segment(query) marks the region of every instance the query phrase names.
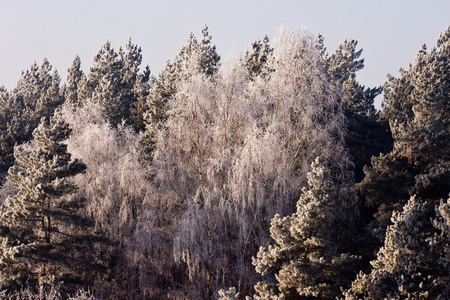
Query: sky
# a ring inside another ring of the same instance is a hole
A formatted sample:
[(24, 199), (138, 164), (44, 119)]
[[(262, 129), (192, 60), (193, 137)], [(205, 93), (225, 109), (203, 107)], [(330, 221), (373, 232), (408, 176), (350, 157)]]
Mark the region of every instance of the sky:
[[(57, 69), (64, 83), (68, 69), (76, 55), (80, 55), (83, 71), (88, 72), (94, 57), (108, 39), (114, 48), (124, 47), (129, 38), (142, 49), (143, 67), (148, 64), (154, 76), (159, 73), (167, 60), (172, 60), (180, 48), (185, 45), (191, 31), (200, 38), (202, 25), (208, 25), (212, 40), (222, 58), (232, 51), (244, 53), (251, 43), (267, 34), (271, 39), (275, 38), (280, 27), (285, 26), (293, 31), (306, 30), (315, 35), (320, 32), (325, 38), (325, 45), (331, 53), (346, 39), (351, 37), (358, 40), (358, 46), (364, 50), (362, 56), (365, 60), (365, 68), (357, 73), (357, 81), (369, 87), (382, 86), (388, 73), (397, 76), (399, 68), (406, 68), (412, 63), (421, 45), (425, 43), (431, 49), (438, 37), (450, 24), (450, 1), (444, 0), (372, 0), (278, 0), (274, 1), (262, 0), (140, 0), (119, 1), (115, 0), (0, 0), (2, 6), (0, 18), (0, 38), (2, 45), (0, 49), (0, 85), (13, 90), (23, 70), (27, 70), (35, 60), (39, 65), (44, 57)], [(375, 105), (380, 108), (381, 96)]]

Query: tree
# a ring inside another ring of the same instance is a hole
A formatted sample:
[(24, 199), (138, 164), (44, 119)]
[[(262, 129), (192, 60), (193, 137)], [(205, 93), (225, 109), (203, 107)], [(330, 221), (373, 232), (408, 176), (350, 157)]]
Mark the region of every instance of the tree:
[(131, 37), (125, 46), (126, 50), (125, 52), (121, 50), (119, 52), (123, 66), (123, 71), (121, 87), (124, 91), (125, 102), (129, 104), (130, 116), (127, 122), (129, 124), (138, 132), (144, 130), (145, 126), (143, 122), (144, 114), (147, 109), (146, 104), (147, 99), (150, 89), (149, 81), (150, 77), (150, 68), (147, 66), (143, 72), (141, 73), (139, 68), (142, 62), (141, 48), (131, 43)]
[(251, 44), (252, 52), (246, 51), (245, 56), (245, 66), (248, 75), (250, 79), (254, 79), (255, 77), (268, 72), (265, 69), (266, 64), (270, 58), (273, 51), (273, 49), (269, 44), (269, 39), (267, 35), (265, 35), (262, 40), (257, 40)]
[(15, 144), (20, 144), (29, 141), (32, 137), (32, 132), (38, 125), (42, 117), (49, 117), (53, 114), (55, 109), (63, 103), (64, 99), (61, 95), (59, 86), (60, 82), (59, 76), (56, 70), (53, 70), (48, 60), (44, 58), (41, 66), (38, 66), (35, 61), (31, 66), (30, 69), (22, 73), (21, 77), (18, 81), (16, 88), (9, 92), (3, 89), (1, 93), (1, 100), (0, 117), (2, 121), (0, 128), (0, 179), (5, 176), (8, 169), (13, 165), (14, 161), (13, 153)]
[(449, 99), (450, 65), (450, 29), (447, 29), (439, 38), (436, 46), (429, 53), (423, 45), (416, 57), (414, 66), (410, 66), (408, 70), (401, 70), (399, 79), (389, 76), (384, 88), (385, 93), (384, 108), (382, 117), (388, 119), (395, 143), (392, 152), (373, 158), (371, 167), (365, 169), (366, 176), (360, 186), (362, 190), (366, 195), (368, 204), (377, 210), (377, 218), (385, 227), (389, 220), (392, 211), (400, 208), (410, 196), (416, 195), (425, 201), (435, 204), (442, 198), (447, 197), (450, 190), (450, 154), (448, 144), (450, 129), (450, 103)]
[(68, 74), (67, 77), (66, 82), (62, 89), (62, 93), (64, 94), (65, 99), (65, 103), (75, 106), (76, 105), (80, 105), (80, 99), (79, 95), (80, 85), (86, 81), (86, 77), (81, 69), (81, 62), (80, 58), (77, 54), (71, 66), (68, 70)]
[(151, 87), (146, 104), (147, 110), (144, 114), (144, 120), (145, 130), (142, 135), (143, 135), (147, 150), (147, 160), (149, 165), (151, 165), (156, 142), (156, 133), (163, 128), (167, 118), (166, 111), (167, 107), (166, 106), (168, 99), (176, 92), (176, 82), (177, 80), (174, 67), (170, 62), (167, 62), (163, 71), (159, 75), (158, 79), (152, 76), (149, 80)]
[(294, 214), (281, 218), (277, 213), (271, 221), (270, 233), (276, 244), (265, 247), (261, 247), (256, 258), (252, 259), (257, 272), (264, 276), (275, 272), (276, 283), (259, 282), (255, 287), (257, 294), (255, 299), (290, 299), (315, 297), (322, 299), (333, 299), (341, 293), (339, 289), (343, 284), (344, 273), (351, 269), (351, 263), (355, 258), (345, 254), (339, 254), (332, 233), (333, 222), (336, 202), (329, 198), (332, 187), (331, 183), (326, 181), (324, 177), (324, 169), (319, 166), (318, 157), (311, 165), (312, 170), (308, 175), (308, 181), (309, 189), (303, 187), (302, 194), (297, 203), (297, 209)]
[(91, 98), (95, 101), (101, 103), (105, 108), (105, 112), (113, 126), (117, 126), (124, 120), (128, 125), (132, 125), (137, 132), (144, 129), (143, 119), (146, 108), (146, 99), (150, 88), (149, 84), (150, 72), (148, 66), (142, 74), (139, 70), (142, 60), (141, 48), (132, 43), (130, 38), (126, 45), (126, 52), (120, 48), (118, 54), (112, 47), (109, 41), (105, 43), (94, 58), (94, 65), (90, 70), (88, 77), (88, 81), (81, 92), (86, 99)]
[(360, 182), (364, 177), (363, 167), (370, 164), (372, 156), (387, 152), (392, 149), (392, 144), (390, 141), (390, 133), (387, 128), (387, 122), (379, 120), (379, 115), (376, 111), (374, 105), (374, 100), (382, 91), (381, 87), (367, 88), (359, 84), (356, 80), (356, 73), (364, 68), (364, 59), (360, 59), (363, 49), (357, 50), (358, 42), (351, 38), (345, 40), (330, 56), (326, 51), (324, 44), (324, 37), (318, 34), (318, 47), (322, 55), (327, 62), (327, 71), (330, 77), (330, 81), (339, 87), (343, 92), (340, 100), (346, 119), (346, 124), (348, 132), (346, 136), (346, 143), (355, 166), (355, 181)]
[(69, 197), (77, 189), (70, 179), (77, 174), (84, 172), (87, 166), (77, 159), (73, 160), (64, 143), (70, 133), (68, 124), (55, 118), (43, 118), (38, 126), (33, 132), (33, 142), (15, 147), (15, 165), (8, 171), (8, 180), (11, 181), (17, 193), (5, 201), (5, 207), (1, 215), (2, 230), (1, 235), (1, 246), (2, 250), (0, 260), (1, 282), (4, 287), (28, 284), (34, 285), (38, 282), (55, 282), (64, 283), (67, 287), (80, 280), (89, 280), (94, 264), (92, 254), (89, 250), (89, 244), (95, 240), (95, 236), (88, 230), (90, 220), (85, 218), (79, 213), (84, 204), (78, 200)]
[(209, 29), (207, 25), (204, 25), (201, 30), (202, 38), (199, 43), (192, 32), (188, 39), (188, 44), (180, 49), (179, 53), (175, 59), (175, 64), (181, 66), (183, 63), (196, 56), (197, 61), (198, 63), (197, 67), (199, 72), (204, 74), (209, 77), (211, 77), (216, 74), (219, 68), (220, 64), (220, 57), (216, 51), (216, 47), (211, 44), (212, 37), (209, 33)]
[(72, 180), (79, 187), (73, 197), (85, 200), (85, 206), (81, 212), (84, 216), (92, 219), (94, 230), (101, 233), (108, 239), (109, 243), (99, 245), (96, 250), (109, 267), (108, 274), (110, 279), (98, 283), (94, 288), (97, 296), (118, 298), (122, 299), (128, 297), (137, 298), (149, 288), (149, 281), (157, 278), (156, 271), (151, 268), (143, 253), (148, 253), (146, 235), (136, 235), (136, 225), (143, 213), (143, 202), (149, 202), (151, 195), (149, 189), (149, 172), (143, 161), (144, 153), (140, 137), (131, 126), (122, 123), (116, 127), (111, 126), (101, 104), (88, 101), (76, 108), (66, 107), (61, 112), (62, 118), (72, 127), (72, 132), (67, 142), (68, 151), (83, 160), (90, 168)]
[(243, 294), (250, 293), (257, 278), (250, 261), (259, 246), (269, 244), (269, 220), (278, 212), (281, 216), (292, 213), (302, 185), (306, 180), (310, 156), (320, 154), (328, 168), (324, 176), (338, 187), (332, 194), (337, 203), (334, 235), (340, 244), (345, 243), (347, 225), (354, 217), (353, 204), (352, 176), (349, 166), (350, 162), (344, 147), (343, 114), (338, 102), (338, 90), (329, 85), (324, 62), (318, 54), (314, 38), (305, 33), (293, 33), (283, 30), (275, 44), (274, 57), (267, 65), (273, 72), (267, 77), (259, 76), (250, 82), (241, 60), (222, 65), (218, 75), (213, 78), (199, 71), (197, 57), (193, 57), (185, 63), (174, 95), (168, 99), (165, 124), (156, 134), (157, 140), (152, 165), (152, 201), (145, 206), (147, 218), (139, 227), (141, 231), (161, 238), (158, 246), (162, 244), (174, 251), (157, 253), (158, 261), (177, 262), (175, 269), (189, 274), (189, 282), (177, 281), (171, 286), (189, 285), (190, 297), (210, 297), (222, 287), (234, 285)]
[(148, 165), (152, 161), (156, 143), (156, 135), (157, 131), (163, 129), (167, 118), (166, 112), (168, 99), (176, 94), (178, 84), (187, 79), (182, 76), (190, 76), (184, 71), (188, 66), (196, 68), (198, 72), (205, 75), (211, 79), (217, 74), (220, 64), (220, 57), (217, 52), (215, 46), (211, 44), (212, 37), (209, 33), (208, 26), (204, 25), (202, 29), (202, 39), (199, 43), (193, 33), (190, 34), (186, 46), (183, 46), (179, 51), (173, 62), (167, 61), (165, 67), (157, 78), (153, 77), (149, 79), (151, 87), (147, 100), (148, 111), (144, 114), (145, 124), (145, 132), (143, 133), (144, 141), (147, 147), (147, 155)]
[(94, 58), (94, 66), (90, 68), (90, 72), (88, 76), (88, 86), (91, 98), (95, 101), (101, 103), (105, 106), (106, 113), (113, 125), (115, 126), (121, 123), (122, 119), (126, 120), (129, 116), (129, 103), (123, 102), (123, 92), (120, 86), (122, 82), (123, 72), (123, 63), (120, 58), (118, 53), (114, 51), (109, 40), (102, 47)]
[(369, 274), (360, 273), (349, 290), (344, 293), (346, 299), (446, 299), (450, 290), (448, 284), (450, 277), (450, 273), (448, 269), (450, 236), (449, 209), (450, 200), (436, 207), (437, 219), (432, 206), (422, 203), (415, 197), (411, 197), (401, 212), (394, 212), (392, 218), (393, 224), (388, 227), (383, 247), (378, 251), (377, 258), (371, 262), (373, 269)]
[(11, 121), (14, 115), (14, 103), (12, 103), (10, 95), (8, 91), (2, 85), (0, 88), (0, 148), (0, 186), (6, 177), (7, 171), (12, 164), (14, 159), (13, 154), (11, 150), (13, 146), (14, 141), (10, 133), (9, 135), (7, 131), (11, 132)]

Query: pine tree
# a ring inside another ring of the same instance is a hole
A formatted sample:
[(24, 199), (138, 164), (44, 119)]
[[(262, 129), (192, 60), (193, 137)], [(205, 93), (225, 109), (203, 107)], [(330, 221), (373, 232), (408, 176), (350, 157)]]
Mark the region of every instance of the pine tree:
[(4, 180), (6, 176), (7, 171), (13, 163), (13, 156), (11, 152), (14, 142), (11, 138), (11, 135), (7, 133), (10, 129), (12, 117), (14, 116), (14, 103), (12, 103), (10, 95), (8, 91), (2, 85), (0, 88), (0, 154), (0, 185), (2, 185)]
[(450, 277), (448, 266), (450, 255), (448, 248), (450, 242), (449, 201), (436, 208), (437, 216), (436, 220), (432, 206), (422, 203), (415, 197), (411, 197), (401, 212), (394, 212), (392, 219), (393, 224), (387, 230), (384, 245), (379, 251), (375, 260), (371, 262), (373, 269), (369, 274), (360, 273), (349, 290), (344, 293), (346, 299), (446, 299), (450, 290), (448, 285)]
[(271, 221), (270, 233), (276, 244), (266, 247), (261, 247), (257, 255), (253, 260), (257, 272), (264, 276), (275, 272), (276, 283), (260, 282), (254, 287), (257, 292), (255, 299), (292, 299), (303, 298), (308, 299), (312, 297), (323, 299), (333, 299), (339, 295), (339, 288), (342, 284), (342, 279), (351, 267), (351, 263), (355, 258), (346, 254), (338, 255), (332, 232), (334, 217), (334, 200), (329, 198), (332, 187), (324, 178), (324, 169), (319, 166), (319, 161), (317, 158), (311, 165), (312, 169), (308, 176), (309, 189), (303, 187), (302, 194), (297, 203), (297, 209), (294, 214), (282, 218), (277, 214)]
[(50, 117), (56, 108), (60, 106), (64, 101), (59, 88), (60, 80), (58, 73), (50, 64), (45, 57), (40, 67), (34, 62), (28, 70), (22, 73), (21, 77), (18, 81), (16, 88), (9, 92), (2, 90), (1, 98), (2, 96), (0, 113), (4, 126), (0, 126), (0, 174), (0, 178), (5, 176), (7, 170), (11, 167), (14, 162), (13, 152), (15, 144), (20, 144), (29, 141), (32, 137), (32, 132), (38, 125), (42, 117)]
[(450, 27), (439, 38), (436, 46), (428, 53), (424, 45), (417, 55), (414, 66), (410, 66), (408, 70), (401, 70), (400, 79), (389, 76), (389, 80), (385, 85), (385, 106), (382, 117), (388, 119), (395, 143), (392, 152), (372, 158), (372, 167), (365, 169), (366, 176), (361, 185), (361, 189), (366, 195), (368, 204), (377, 209), (377, 219), (385, 223), (389, 220), (391, 212), (401, 207), (409, 197), (416, 194), (420, 198), (435, 204), (442, 198), (447, 197), (450, 190), (450, 151), (448, 144), (450, 137), (450, 103), (449, 99), (450, 91)]
[(166, 106), (168, 99), (175, 93), (176, 87), (175, 89), (176, 76), (174, 73), (174, 69), (171, 63), (167, 62), (164, 69), (160, 74), (158, 79), (153, 76), (149, 78), (151, 88), (148, 95), (146, 104), (147, 110), (143, 116), (144, 120), (145, 130), (142, 134), (146, 145), (147, 159), (149, 166), (152, 160), (156, 142), (156, 133), (164, 127), (164, 124), (167, 118), (166, 111), (167, 107)]
[(343, 92), (341, 99), (341, 105), (345, 114), (348, 132), (346, 137), (346, 141), (355, 166), (355, 181), (359, 182), (364, 178), (363, 167), (370, 164), (371, 157), (378, 154), (389, 152), (392, 148), (392, 144), (390, 140), (390, 134), (387, 128), (387, 123), (379, 120), (379, 116), (374, 107), (374, 100), (381, 92), (381, 87), (367, 88), (359, 84), (356, 80), (356, 73), (364, 68), (364, 59), (360, 59), (363, 49), (357, 50), (358, 42), (351, 38), (346, 40), (330, 55), (326, 52), (323, 36), (318, 35), (318, 47), (327, 62), (327, 69), (331, 82), (339, 87)]
[(265, 35), (262, 40), (257, 40), (251, 44), (252, 52), (246, 51), (245, 56), (245, 66), (248, 75), (251, 80), (260, 75), (267, 76), (269, 70), (265, 70), (266, 63), (270, 59), (273, 48), (269, 44), (269, 39), (267, 35)]
[(217, 72), (220, 65), (220, 57), (216, 50), (216, 46), (212, 45), (211, 44), (212, 37), (209, 33), (209, 29), (207, 25), (203, 25), (201, 32), (202, 34), (202, 38), (199, 43), (192, 32), (188, 39), (188, 44), (181, 48), (173, 63), (179, 67), (182, 67), (184, 63), (195, 57), (198, 63), (198, 68), (199, 72), (204, 74), (209, 77), (212, 77)]
[(126, 50), (125, 52), (121, 50), (119, 52), (123, 66), (121, 88), (123, 91), (124, 102), (129, 106), (129, 116), (127, 123), (133, 126), (133, 127), (137, 132), (142, 131), (145, 127), (143, 120), (146, 109), (146, 99), (149, 93), (150, 87), (149, 83), (150, 75), (150, 70), (148, 66), (145, 69), (143, 73), (140, 73), (140, 66), (142, 62), (142, 56), (140, 47), (131, 43), (131, 37), (125, 46)]
[(18, 80), (17, 88), (13, 91), (18, 94), (18, 96), (23, 98), (23, 100), (27, 106), (34, 110), (34, 115), (35, 125), (33, 129), (37, 126), (42, 118), (51, 116), (56, 108), (62, 104), (64, 100), (60, 92), (60, 78), (57, 71), (53, 69), (48, 60), (44, 58), (41, 66), (39, 67), (34, 62), (28, 71), (22, 73), (22, 77)]
[(105, 107), (105, 111), (112, 125), (117, 126), (123, 121), (127, 124), (132, 126), (137, 131), (142, 131), (146, 127), (143, 121), (146, 108), (147, 97), (150, 89), (150, 70), (147, 66), (142, 74), (139, 69), (142, 62), (141, 48), (132, 43), (130, 38), (125, 47), (125, 52), (121, 47), (117, 53), (108, 41), (103, 45), (99, 52), (94, 58), (94, 65), (90, 70), (88, 77), (87, 83), (80, 82), (79, 96), (85, 100), (91, 98), (95, 101), (100, 103)]
[(148, 97), (150, 93), (151, 87), (151, 75), (150, 68), (147, 66), (143, 73), (138, 74), (133, 86), (133, 92), (134, 102), (133, 100), (130, 108), (131, 120), (130, 122), (136, 132), (144, 132), (146, 128), (145, 119), (145, 115), (148, 110), (147, 102)]
[(202, 39), (199, 44), (200, 56), (200, 63), (202, 72), (208, 76), (212, 76), (217, 72), (219, 67), (220, 57), (216, 51), (216, 46), (212, 45), (211, 44), (212, 37), (209, 33), (208, 26), (204, 25), (201, 30), (202, 34)]
[(83, 218), (80, 211), (83, 206), (83, 202), (70, 196), (76, 189), (70, 178), (84, 171), (87, 167), (78, 159), (72, 160), (64, 143), (70, 132), (68, 124), (53, 118), (43, 118), (40, 124), (33, 132), (33, 142), (15, 147), (15, 165), (8, 171), (8, 180), (11, 181), (17, 193), (5, 201), (5, 208), (1, 215), (2, 230), (1, 235), (1, 255), (0, 259), (1, 279), (2, 287), (10, 287), (27, 284), (33, 285), (39, 282), (58, 282), (62, 284), (69, 285), (83, 279), (88, 280), (92, 271), (93, 261), (89, 246), (94, 240), (94, 236), (87, 229), (89, 225), (89, 219)]
[(129, 103), (124, 102), (124, 92), (121, 88), (123, 77), (123, 63), (118, 54), (112, 47), (110, 42), (108, 40), (102, 47), (94, 58), (94, 66), (90, 68), (90, 72), (88, 76), (88, 86), (90, 97), (95, 101), (101, 103), (105, 106), (105, 111), (113, 126), (116, 126), (121, 123), (124, 118), (126, 121), (129, 116)]
[(63, 87), (62, 92), (65, 98), (65, 103), (69, 104), (73, 106), (77, 106), (80, 105), (80, 100), (78, 95), (79, 93), (80, 84), (82, 81), (86, 81), (86, 77), (81, 69), (81, 62), (80, 58), (77, 54), (71, 66), (68, 70), (68, 73), (65, 85)]
[(187, 80), (181, 76), (189, 76), (185, 69), (192, 65), (193, 61), (197, 72), (205, 75), (211, 79), (217, 74), (220, 64), (220, 57), (216, 50), (215, 46), (210, 44), (212, 39), (208, 28), (205, 24), (202, 29), (202, 39), (199, 43), (193, 33), (190, 34), (186, 46), (183, 46), (179, 51), (173, 62), (167, 61), (165, 67), (157, 78), (153, 77), (149, 78), (151, 88), (146, 103), (148, 110), (144, 116), (145, 130), (143, 133), (144, 141), (147, 147), (147, 156), (148, 164), (151, 164), (155, 148), (157, 131), (163, 129), (167, 117), (166, 113), (167, 107), (167, 103), (170, 97), (174, 96), (177, 90), (177, 85), (182, 81)]

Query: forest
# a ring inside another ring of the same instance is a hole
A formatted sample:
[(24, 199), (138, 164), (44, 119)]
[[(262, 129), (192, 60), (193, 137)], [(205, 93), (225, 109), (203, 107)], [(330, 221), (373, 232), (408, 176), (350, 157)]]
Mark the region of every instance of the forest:
[[(346, 39), (337, 49), (326, 50), (324, 36), (281, 28), (274, 39), (264, 36), (250, 44), (247, 52), (220, 57), (205, 24), (198, 39), (191, 33), (186, 43), (158, 75), (152, 74), (148, 66), (142, 66), (142, 50), (130, 40), (116, 51), (108, 40), (95, 56), (88, 73), (83, 72), (79, 56), (75, 57), (64, 82), (47, 58), (24, 71), (11, 91), (0, 86), (0, 299), (400, 299), (450, 299), (450, 27), (442, 32), (431, 50), (423, 44), (409, 67), (389, 76), (383, 86), (365, 87), (357, 81), (357, 72), (365, 67), (361, 49), (353, 38)], [(375, 109), (374, 98), (383, 97), (382, 110)]]

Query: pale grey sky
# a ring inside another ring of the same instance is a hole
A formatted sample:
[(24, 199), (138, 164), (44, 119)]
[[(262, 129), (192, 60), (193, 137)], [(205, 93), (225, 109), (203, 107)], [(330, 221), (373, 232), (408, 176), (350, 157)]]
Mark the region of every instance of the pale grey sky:
[(9, 89), (14, 88), (22, 70), (26, 70), (36, 60), (39, 65), (45, 56), (58, 71), (64, 82), (69, 67), (76, 54), (80, 55), (84, 71), (88, 71), (94, 56), (106, 40), (110, 40), (115, 49), (125, 45), (129, 37), (142, 48), (144, 66), (148, 64), (155, 75), (163, 68), (165, 61), (173, 58), (186, 41), (191, 30), (198, 37), (203, 24), (207, 24), (219, 53), (223, 58), (231, 48), (243, 52), (250, 47), (250, 43), (266, 34), (273, 39), (282, 24), (295, 31), (304, 28), (314, 34), (320, 33), (325, 36), (325, 43), (330, 53), (346, 38), (351, 37), (359, 41), (359, 46), (364, 49), (365, 68), (358, 73), (358, 80), (363, 84), (371, 87), (384, 84), (387, 72), (396, 76), (400, 67), (406, 68), (412, 62), (421, 44), (426, 43), (431, 49), (440, 33), (450, 25), (450, 0), (378, 0), (374, 1), (356, 0), (273, 0), (201, 0), (149, 1), (129, 0), (125, 1), (107, 0), (0, 0), (2, 5), (0, 21), (2, 47), (0, 49), (0, 84)]

